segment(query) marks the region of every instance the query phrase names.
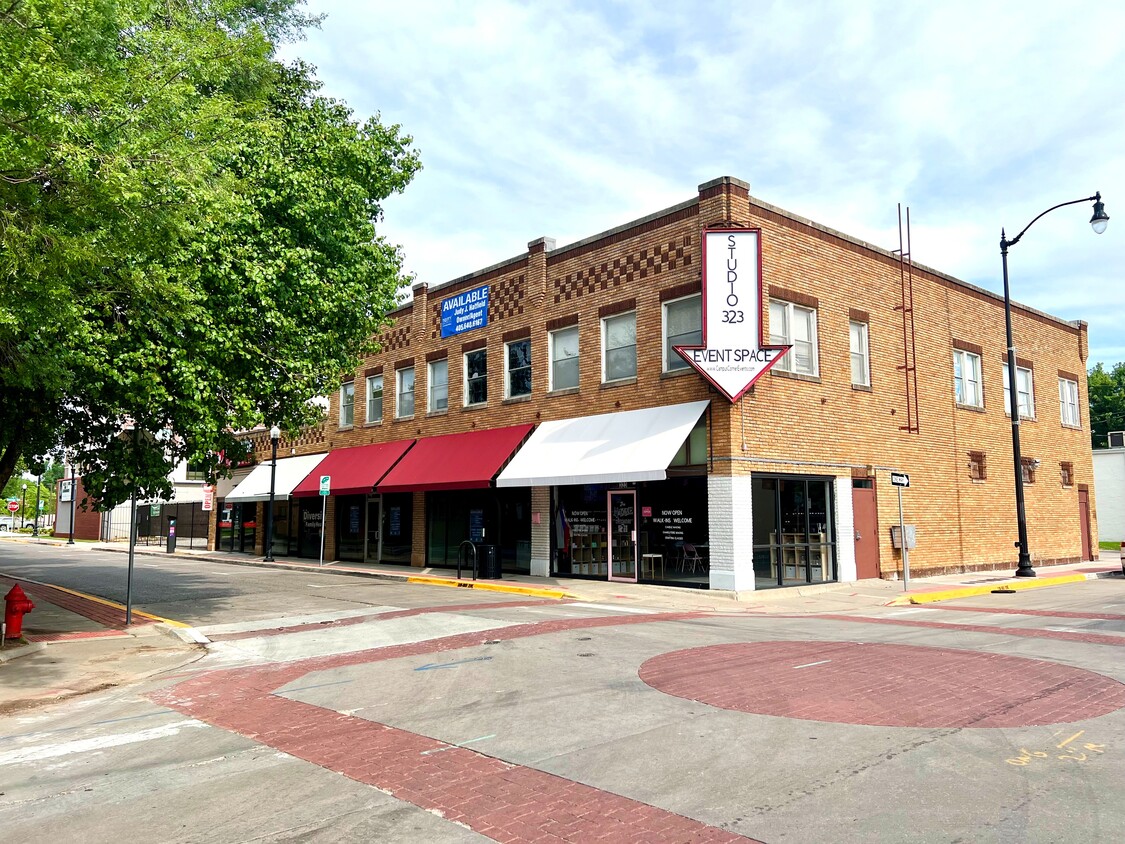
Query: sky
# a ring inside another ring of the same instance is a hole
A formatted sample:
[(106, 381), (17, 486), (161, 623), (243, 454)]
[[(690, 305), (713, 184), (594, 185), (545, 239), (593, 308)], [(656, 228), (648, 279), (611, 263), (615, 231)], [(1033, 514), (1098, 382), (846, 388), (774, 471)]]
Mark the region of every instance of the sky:
[(283, 46), (279, 57), (314, 64), (325, 95), (346, 101), (358, 120), (376, 114), (412, 137), (424, 167), (402, 195), (387, 199), (379, 233), (403, 249), (406, 270), (431, 287), (520, 254), (538, 236), (554, 237), (561, 246), (695, 197), (698, 185), (724, 175), (743, 179), (758, 199), (886, 249), (898, 248), (898, 204), (910, 209), (912, 259), (983, 288), (1003, 292), (999, 240), (1002, 226), (1011, 238), (1049, 207), (1101, 192), (1111, 223), (1100, 237), (1090, 227), (1091, 202), (1058, 209), (1039, 220), (1009, 252), (1011, 298), (1057, 316), (1089, 322), (1090, 364), (1125, 362), (1125, 3), (991, 2), (821, 2), (578, 0), (573, 2), (310, 0), (305, 10), (327, 17), (304, 41)]

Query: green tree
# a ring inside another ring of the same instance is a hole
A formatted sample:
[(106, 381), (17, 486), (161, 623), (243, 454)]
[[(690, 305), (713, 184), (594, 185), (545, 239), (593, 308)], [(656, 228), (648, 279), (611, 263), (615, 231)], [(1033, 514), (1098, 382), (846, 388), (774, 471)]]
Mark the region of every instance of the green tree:
[(1088, 371), (1088, 392), (1092, 448), (1104, 448), (1108, 445), (1107, 434), (1111, 431), (1125, 431), (1125, 363), (1117, 363), (1108, 372), (1100, 362)]
[(383, 199), (406, 186), (419, 165), (408, 138), (374, 118), (358, 125), (344, 106), (319, 96), (310, 67), (284, 67), (271, 59), (276, 39), (290, 36), (310, 22), (296, 13), (294, 0), (91, 0), (11, 0), (0, 12), (0, 276), (6, 292), (0, 303), (0, 482), (10, 477), (19, 456), (64, 447), (83, 464), (88, 489), (107, 507), (130, 497), (168, 494), (167, 474), (178, 461), (234, 449), (233, 431), (266, 421), (293, 431), (316, 417), (308, 399), (331, 390), (357, 362), (403, 281), (398, 251), (375, 236)]

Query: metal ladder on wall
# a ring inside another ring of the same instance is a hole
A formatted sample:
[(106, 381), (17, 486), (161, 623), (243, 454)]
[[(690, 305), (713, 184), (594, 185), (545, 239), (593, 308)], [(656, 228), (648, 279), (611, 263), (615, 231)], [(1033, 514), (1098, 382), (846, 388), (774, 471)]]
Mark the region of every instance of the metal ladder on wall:
[(902, 205), (898, 204), (898, 220), (899, 248), (891, 252), (898, 255), (900, 272), (901, 302), (893, 309), (902, 312), (903, 338), (903, 363), (895, 368), (904, 373), (906, 401), (906, 423), (899, 426), (900, 430), (916, 434), (920, 432), (913, 295), (912, 262), (910, 248), (910, 210), (906, 208), (906, 236), (904, 249), (903, 232)]

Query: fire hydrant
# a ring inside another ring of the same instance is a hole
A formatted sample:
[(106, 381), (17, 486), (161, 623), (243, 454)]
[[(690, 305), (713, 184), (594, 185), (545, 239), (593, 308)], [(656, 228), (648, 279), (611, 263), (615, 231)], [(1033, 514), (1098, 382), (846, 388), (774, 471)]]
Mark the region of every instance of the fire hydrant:
[(4, 622), (6, 626), (5, 638), (20, 638), (22, 634), (23, 615), (33, 610), (35, 605), (26, 595), (20, 586), (16, 583), (5, 597), (5, 607)]

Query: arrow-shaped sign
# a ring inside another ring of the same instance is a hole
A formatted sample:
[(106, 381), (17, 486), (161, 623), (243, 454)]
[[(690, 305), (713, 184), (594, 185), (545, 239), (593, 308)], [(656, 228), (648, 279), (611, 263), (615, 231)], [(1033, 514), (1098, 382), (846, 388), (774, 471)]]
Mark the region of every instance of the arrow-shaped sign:
[(765, 345), (761, 325), (762, 294), (760, 229), (723, 229), (703, 232), (702, 312), (701, 346), (674, 346), (675, 350), (706, 379), (734, 403), (792, 347)]
[(430, 663), (414, 668), (415, 671), (429, 670), (453, 667), (468, 663), (491, 660), (492, 656), (481, 656), (483, 657), (470, 658), (448, 663), (440, 664)]

